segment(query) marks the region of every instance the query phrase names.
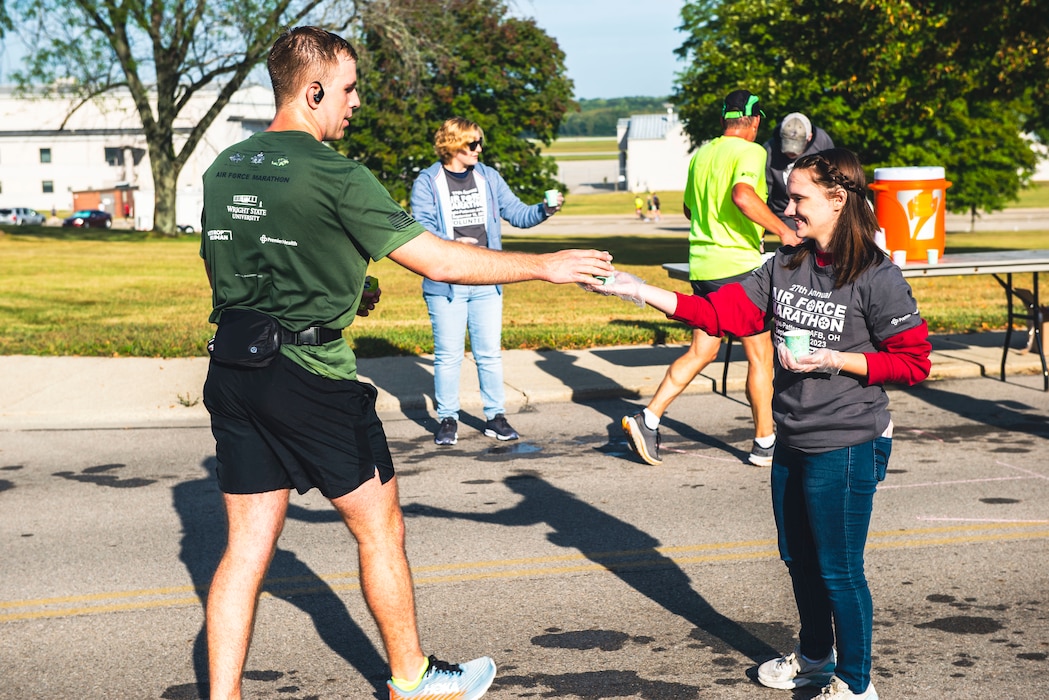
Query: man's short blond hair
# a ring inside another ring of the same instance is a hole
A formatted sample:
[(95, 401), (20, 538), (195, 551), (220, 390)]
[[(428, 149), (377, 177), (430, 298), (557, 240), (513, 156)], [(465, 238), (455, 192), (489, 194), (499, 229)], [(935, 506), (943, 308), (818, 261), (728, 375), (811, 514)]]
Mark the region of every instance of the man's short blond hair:
[(476, 131), (480, 138), (484, 139), (484, 133), (480, 126), (474, 122), (461, 117), (452, 117), (445, 121), (437, 131), (434, 140), (434, 149), (439, 159), (443, 164), (447, 164), (455, 155), (475, 139), (472, 132)]

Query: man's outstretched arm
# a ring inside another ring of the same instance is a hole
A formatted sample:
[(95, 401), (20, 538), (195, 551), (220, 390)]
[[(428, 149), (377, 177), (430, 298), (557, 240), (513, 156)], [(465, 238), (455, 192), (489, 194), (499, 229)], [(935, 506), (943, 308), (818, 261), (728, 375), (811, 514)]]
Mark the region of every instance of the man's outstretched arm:
[(612, 257), (607, 251), (569, 249), (546, 254), (536, 254), (508, 251), (498, 251), (466, 245), (442, 239), (431, 233), (427, 232), (418, 236), (391, 252), (388, 257), (405, 268), (435, 281), (459, 284), (487, 285), (537, 280), (560, 284), (573, 283), (591, 284), (600, 283), (593, 277), (612, 275), (613, 269), (610, 263)]

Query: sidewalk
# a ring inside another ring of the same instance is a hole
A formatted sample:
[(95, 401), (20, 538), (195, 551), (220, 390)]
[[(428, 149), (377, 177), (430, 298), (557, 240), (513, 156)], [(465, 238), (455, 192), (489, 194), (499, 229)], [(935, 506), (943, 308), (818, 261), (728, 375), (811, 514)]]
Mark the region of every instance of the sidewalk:
[[(206, 358), (179, 359), (0, 356), (0, 431), (14, 430), (208, 425), (208, 415), (200, 400), (208, 363)], [(640, 405), (652, 395), (670, 362), (683, 352), (684, 345), (615, 347), (578, 351), (504, 351), (504, 369), (507, 385), (507, 412), (512, 415), (536, 404), (621, 397), (638, 400)], [(433, 410), (433, 384), (432, 355), (359, 360), (359, 378), (377, 385), (379, 413)], [(998, 377), (1004, 333), (933, 336), (932, 379)], [(464, 411), (479, 413), (481, 408), (475, 368), (469, 359), (463, 365), (461, 398)], [(1037, 354), (1009, 351), (1007, 375), (1041, 374), (1041, 365)], [(688, 387), (686, 393), (708, 393), (721, 389), (721, 357)], [(728, 392), (743, 395), (746, 370), (742, 349), (736, 345), (727, 380)], [(1020, 343), (1026, 336), (1014, 333), (1014, 343)]]

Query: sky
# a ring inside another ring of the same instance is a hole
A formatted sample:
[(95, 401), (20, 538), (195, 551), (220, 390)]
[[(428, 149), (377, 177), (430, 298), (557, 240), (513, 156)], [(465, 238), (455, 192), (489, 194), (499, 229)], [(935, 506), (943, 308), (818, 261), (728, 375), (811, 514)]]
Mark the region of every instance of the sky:
[(641, 96), (663, 97), (671, 94), (675, 76), (683, 67), (673, 52), (684, 42), (684, 34), (678, 31), (683, 0), (512, 0), (513, 14), (534, 18), (538, 26), (555, 39), (565, 53), (568, 76), (575, 82), (575, 99), (584, 99)]
[[(676, 29), (681, 23), (680, 11), (685, 0), (509, 0), (508, 4), (515, 15), (535, 18), (538, 26), (556, 40), (566, 55), (567, 74), (574, 82), (574, 98), (585, 99), (636, 96), (663, 97), (671, 95), (675, 74), (683, 68), (673, 51), (683, 43), (684, 35)], [(0, 49), (0, 81), (8, 83), (11, 71), (18, 68), (22, 51), (15, 37), (8, 37)]]

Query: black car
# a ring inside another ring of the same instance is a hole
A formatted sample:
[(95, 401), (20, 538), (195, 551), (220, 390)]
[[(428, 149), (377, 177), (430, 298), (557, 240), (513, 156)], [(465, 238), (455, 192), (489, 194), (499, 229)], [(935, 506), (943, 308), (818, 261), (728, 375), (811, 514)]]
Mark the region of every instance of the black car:
[(63, 220), (63, 227), (98, 228), (104, 228), (108, 229), (112, 227), (112, 217), (109, 213), (99, 210), (79, 210), (74, 212), (71, 216)]

